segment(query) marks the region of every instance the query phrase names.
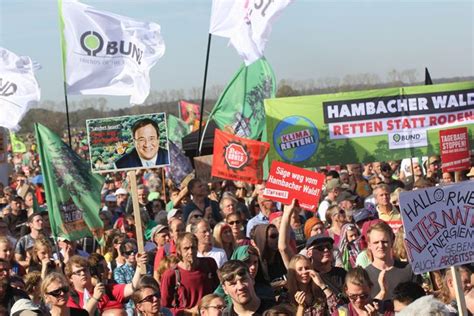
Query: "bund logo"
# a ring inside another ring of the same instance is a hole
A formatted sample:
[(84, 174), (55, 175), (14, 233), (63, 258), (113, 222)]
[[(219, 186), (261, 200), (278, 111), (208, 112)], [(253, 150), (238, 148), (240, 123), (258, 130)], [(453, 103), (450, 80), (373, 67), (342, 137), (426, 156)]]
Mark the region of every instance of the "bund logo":
[(89, 56), (96, 56), (96, 54), (102, 50), (104, 45), (104, 41), (101, 35), (98, 33), (94, 31), (90, 31), (83, 33), (80, 39), (81, 47), (86, 51)]

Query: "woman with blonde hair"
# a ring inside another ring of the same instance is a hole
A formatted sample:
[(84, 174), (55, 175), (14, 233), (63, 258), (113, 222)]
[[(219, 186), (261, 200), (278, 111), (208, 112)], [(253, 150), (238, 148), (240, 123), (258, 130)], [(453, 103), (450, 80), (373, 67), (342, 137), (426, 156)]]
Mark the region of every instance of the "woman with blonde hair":
[(297, 254), (291, 258), (288, 267), (287, 284), (289, 300), (292, 305), (297, 306), (297, 315), (327, 315), (328, 311), (326, 301), (326, 296), (322, 290), (316, 284), (315, 279), (319, 278), (319, 276), (312, 268), (310, 259), (303, 255)]
[(341, 236), (343, 226), (346, 222), (346, 215), (344, 210), (339, 207), (340, 206), (335, 205), (329, 207), (326, 213), (326, 222), (329, 226), (327, 231), (329, 236), (334, 239), (334, 244), (339, 244)]
[(68, 282), (63, 274), (54, 272), (47, 275), (43, 280), (41, 287), (41, 293), (43, 297), (45, 304), (50, 305), (50, 312), (51, 316), (72, 316), (70, 315), (79, 316), (89, 316), (88, 312), (83, 309), (68, 307), (67, 304), (69, 296), (69, 289)]
[(403, 262), (407, 262), (408, 260), (407, 251), (404, 242), (404, 230), (403, 226), (401, 226), (398, 231), (395, 235), (395, 238), (393, 248), (394, 257), (398, 260)]
[(215, 247), (222, 248), (226, 252), (227, 258), (231, 257), (233, 252), (236, 247), (236, 242), (233, 234), (232, 229), (228, 224), (223, 222), (220, 222), (216, 224), (213, 231), (214, 243)]
[(40, 271), (43, 279), (47, 274), (54, 271), (59, 272), (62, 271), (56, 267), (60, 264), (59, 262), (55, 263), (52, 258), (52, 247), (48, 239), (44, 238), (40, 238), (35, 240), (34, 246), (31, 250), (31, 254), (28, 271), (29, 273), (35, 271)]
[(220, 296), (216, 294), (208, 294), (202, 298), (198, 305), (198, 311), (199, 315), (204, 316), (219, 316), (223, 315), (223, 311), (226, 307), (226, 305), (224, 299)]

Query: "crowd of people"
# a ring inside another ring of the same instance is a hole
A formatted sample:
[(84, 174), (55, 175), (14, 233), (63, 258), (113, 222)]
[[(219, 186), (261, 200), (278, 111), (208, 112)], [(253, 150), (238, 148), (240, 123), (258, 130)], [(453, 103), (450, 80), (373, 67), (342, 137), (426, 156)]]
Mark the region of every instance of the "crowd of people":
[[(324, 191), (317, 212), (304, 211), (295, 199), (290, 205), (282, 205), (265, 197), (263, 191), (265, 184), (255, 185), (237, 181), (206, 182), (196, 177), (178, 186), (162, 178), (161, 170), (138, 170), (138, 198), (143, 235), (137, 237), (129, 184), (125, 173), (108, 174), (101, 193), (103, 207), (97, 211), (104, 224), (105, 246), (90, 237), (71, 241), (66, 235), (52, 236), (38, 155), (33, 148), (28, 153), (9, 155), (13, 170), (8, 182), (0, 185), (0, 315), (299, 315), (371, 315), (458, 315), (453, 276), (450, 269), (415, 275), (412, 271), (404, 244), (399, 207), (400, 192), (454, 183), (454, 174), (440, 172), (441, 159), (437, 156), (400, 161), (378, 162), (340, 166), (335, 170), (320, 169), (325, 173)], [(459, 267), (462, 285), (469, 310), (473, 313), (472, 263)], [(474, 177), (473, 169), (462, 174), (463, 180)], [(138, 239), (144, 242), (144, 252), (138, 250)]]

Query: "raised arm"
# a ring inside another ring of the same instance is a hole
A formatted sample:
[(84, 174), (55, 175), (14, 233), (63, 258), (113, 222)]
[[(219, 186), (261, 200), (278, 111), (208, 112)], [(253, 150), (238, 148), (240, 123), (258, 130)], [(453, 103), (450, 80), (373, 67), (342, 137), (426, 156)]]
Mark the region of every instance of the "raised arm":
[(282, 257), (285, 267), (288, 269), (289, 262), (294, 254), (293, 249), (289, 246), (290, 230), (290, 218), (295, 209), (296, 199), (294, 199), (290, 205), (285, 205), (281, 221), (279, 232), (278, 248)]

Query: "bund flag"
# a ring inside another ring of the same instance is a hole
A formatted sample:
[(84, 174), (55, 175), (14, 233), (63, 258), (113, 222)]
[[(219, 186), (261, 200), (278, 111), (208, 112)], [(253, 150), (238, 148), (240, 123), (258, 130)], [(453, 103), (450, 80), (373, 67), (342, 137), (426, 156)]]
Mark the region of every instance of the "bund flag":
[(150, 70), (165, 53), (165, 45), (160, 33), (160, 26), (156, 23), (136, 21), (130, 18), (99, 10), (74, 0), (60, 0), (62, 35), (62, 51), (64, 67), (64, 75), (67, 85), (67, 90), (69, 94), (92, 95), (98, 94), (124, 96), (131, 95), (130, 102), (134, 104), (141, 104), (145, 102), (150, 90)]

